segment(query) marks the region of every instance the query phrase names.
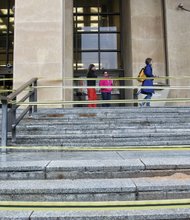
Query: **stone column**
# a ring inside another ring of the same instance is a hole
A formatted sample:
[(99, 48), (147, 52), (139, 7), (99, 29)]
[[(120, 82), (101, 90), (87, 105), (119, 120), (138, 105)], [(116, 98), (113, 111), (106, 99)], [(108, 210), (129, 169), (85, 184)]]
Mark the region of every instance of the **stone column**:
[[(166, 32), (168, 48), (167, 55), (168, 53), (169, 76), (174, 77), (181, 77), (186, 76), (190, 77), (190, 63), (189, 59), (190, 53), (190, 28), (189, 23), (190, 17), (190, 13), (182, 10), (178, 8), (180, 2), (176, 0), (165, 0), (166, 18), (166, 28), (167, 26)], [(171, 90), (169, 94), (169, 98), (190, 98), (190, 94), (189, 90), (183, 90), (177, 89), (179, 90)], [(183, 79), (170, 79), (170, 86), (190, 86), (190, 79), (185, 78)], [(190, 9), (190, 0), (183, 0), (182, 2), (185, 8)], [(187, 103), (177, 103), (178, 106), (182, 105), (189, 106), (190, 104), (189, 102)], [(170, 105), (176, 105), (176, 103), (171, 103)]]
[[(73, 81), (67, 79), (73, 77), (73, 0), (63, 0), (62, 4), (63, 10), (63, 19), (62, 17), (63, 23), (63, 54), (62, 58), (63, 62), (62, 70), (63, 82), (63, 87), (66, 86), (68, 86), (69, 87), (73, 85)], [(63, 100), (68, 101), (74, 100), (73, 99), (73, 89), (67, 89), (63, 88)], [(72, 105), (65, 105), (65, 107), (72, 107)]]
[[(131, 17), (131, 1), (129, 0), (122, 0), (122, 23), (121, 21), (122, 27), (122, 50), (123, 58), (124, 76), (127, 77), (132, 77), (133, 75), (133, 70), (132, 51), (132, 36)], [(127, 99), (131, 99), (133, 96), (133, 90), (129, 89), (131, 90), (125, 90), (125, 98)], [(125, 86), (131, 86), (133, 85), (133, 81), (125, 81)], [(131, 105), (133, 105), (132, 103)]]
[[(70, 0), (16, 0), (15, 11), (15, 20), (14, 65), (14, 88), (16, 88), (33, 77), (39, 77), (38, 86), (55, 86), (55, 88), (38, 88), (38, 101), (47, 101), (72, 100), (71, 92), (67, 92), (63, 93), (63, 77), (72, 77), (72, 55), (73, 51), (72, 46), (72, 1)], [(49, 107), (62, 107), (62, 104), (54, 105), (49, 105)]]
[(133, 69), (133, 73), (135, 77), (139, 70), (139, 69), (145, 65), (144, 62), (145, 58), (149, 57), (153, 58), (154, 68), (154, 72), (162, 76), (166, 76), (165, 59), (164, 36), (163, 14), (162, 7), (162, 0), (131, 0), (131, 21), (132, 33), (131, 38), (132, 36), (132, 51)]

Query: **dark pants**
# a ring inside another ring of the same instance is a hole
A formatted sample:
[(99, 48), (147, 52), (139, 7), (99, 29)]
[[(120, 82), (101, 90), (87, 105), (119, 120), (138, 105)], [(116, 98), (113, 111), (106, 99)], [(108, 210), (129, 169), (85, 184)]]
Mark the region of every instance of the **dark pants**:
[[(111, 92), (101, 92), (102, 98), (102, 100), (111, 100)], [(110, 103), (105, 103), (101, 105), (103, 106), (101, 107), (110, 107)]]
[(149, 101), (152, 97), (152, 93), (147, 93), (145, 98), (143, 98), (147, 100), (148, 101), (147, 102), (144, 102), (143, 105), (147, 104), (145, 105), (149, 107), (150, 106), (150, 102)]

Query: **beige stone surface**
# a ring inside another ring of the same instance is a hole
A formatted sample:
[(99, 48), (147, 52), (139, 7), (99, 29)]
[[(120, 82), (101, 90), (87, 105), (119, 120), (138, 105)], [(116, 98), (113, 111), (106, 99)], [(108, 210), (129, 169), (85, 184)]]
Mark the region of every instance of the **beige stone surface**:
[[(62, 56), (63, 64), (63, 86), (73, 86), (73, 84), (72, 80), (68, 80), (68, 78), (73, 77), (73, 24), (73, 1), (69, 0), (64, 0), (63, 3), (63, 12), (64, 10), (63, 17), (63, 54), (62, 52), (63, 58)], [(71, 89), (63, 89), (63, 100), (73, 100), (73, 90)], [(66, 105), (63, 107), (72, 107), (72, 105)]]
[[(14, 75), (14, 88), (18, 88), (23, 83), (34, 77), (39, 77), (38, 86), (45, 86), (38, 89), (38, 102), (49, 100), (56, 102), (62, 100), (72, 100), (71, 91), (68, 96), (64, 94), (62, 88), (64, 77), (66, 76), (72, 77), (72, 39), (69, 34), (72, 34), (72, 17), (67, 15), (72, 15), (72, 5), (70, 0), (58, 0), (54, 1), (50, 0), (16, 0), (15, 17), (15, 30)], [(60, 107), (63, 105), (58, 105), (52, 107)], [(52, 86), (49, 88), (46, 86)]]
[[(166, 0), (166, 13), (167, 35), (168, 50), (169, 66), (169, 75), (173, 77), (182, 77), (182, 79), (174, 79), (170, 80), (170, 85), (173, 86), (177, 85), (178, 86), (186, 86), (190, 85), (190, 79), (184, 78), (183, 80), (183, 76), (190, 77), (190, 40), (189, 42), (190, 36), (190, 24), (189, 26), (190, 13), (177, 8), (180, 2), (176, 0)], [(174, 90), (170, 91), (170, 98), (190, 98), (189, 90), (181, 90), (177, 89), (179, 90)], [(181, 1), (185, 8), (190, 9), (190, 1), (188, 0)], [(188, 103), (180, 103), (177, 105), (186, 105), (184, 106), (190, 105), (189, 101)]]
[(153, 64), (154, 70), (157, 75), (164, 76), (166, 75), (165, 59), (164, 36), (163, 14), (161, 0), (131, 0), (131, 26), (132, 50), (133, 76), (135, 77), (139, 71), (141, 67), (145, 66), (144, 61), (147, 57), (151, 57), (153, 60)]

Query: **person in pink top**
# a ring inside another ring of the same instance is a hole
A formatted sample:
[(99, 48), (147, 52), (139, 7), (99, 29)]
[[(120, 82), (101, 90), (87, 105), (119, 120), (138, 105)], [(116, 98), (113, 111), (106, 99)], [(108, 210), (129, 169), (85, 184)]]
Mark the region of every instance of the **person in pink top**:
[[(109, 75), (108, 72), (104, 71), (103, 75), (104, 77), (103, 79), (99, 81), (99, 85), (100, 87), (103, 86), (110, 86), (110, 88), (101, 88), (100, 90), (102, 98), (102, 100), (111, 100), (111, 93), (112, 89), (113, 81), (109, 79)], [(101, 107), (110, 107), (110, 103), (105, 103), (101, 105), (103, 106)]]

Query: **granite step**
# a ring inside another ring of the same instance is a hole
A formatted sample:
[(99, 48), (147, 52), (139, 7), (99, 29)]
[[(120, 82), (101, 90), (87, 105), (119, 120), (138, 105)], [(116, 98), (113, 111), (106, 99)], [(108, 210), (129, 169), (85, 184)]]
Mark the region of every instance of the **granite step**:
[(169, 157), (165, 158), (154, 157), (150, 158), (131, 159), (105, 160), (52, 160), (30, 161), (4, 161), (0, 163), (0, 180), (18, 180), (37, 179), (41, 180), (50, 179), (89, 179), (122, 178), (135, 178), (146, 177), (169, 176), (178, 173), (190, 175), (190, 161), (188, 157), (179, 157), (175, 158)]
[[(102, 108), (92, 109), (85, 108), (81, 109), (41, 109), (31, 117), (26, 117), (17, 127), (17, 139), (16, 144), (18, 145), (61, 146), (89, 146), (89, 142), (93, 146), (141, 146), (145, 145), (149, 146), (172, 145), (188, 145), (190, 142), (190, 116), (189, 118), (190, 108), (133, 108), (110, 108), (106, 109)], [(8, 145), (16, 145), (9, 140)]]
[(175, 174), (171, 176), (161, 177), (132, 178), (128, 178), (100, 179), (87, 179), (65, 180), (64, 179), (58, 180), (0, 180), (0, 197), (1, 201), (129, 201), (173, 199), (186, 199), (190, 197), (190, 175), (180, 174)]
[(87, 147), (89, 148), (95, 146), (99, 147), (103, 147), (107, 146), (109, 147), (116, 146), (120, 147), (135, 146), (156, 146), (183, 145), (189, 145), (190, 141), (190, 136), (169, 136), (171, 137), (164, 136), (151, 137), (149, 136), (146, 137), (121, 138), (112, 137), (114, 138), (107, 137), (99, 138), (100, 137), (94, 138), (74, 138), (74, 136), (70, 138), (64, 138), (61, 136), (56, 136), (54, 137), (47, 134), (46, 137), (41, 136), (35, 136), (33, 135), (29, 136), (17, 137), (16, 144), (9, 141), (9, 145), (25, 146), (29, 145), (32, 146), (71, 146)]
[(74, 123), (70, 122), (67, 124), (56, 123), (34, 124), (36, 123), (27, 124), (27, 123), (20, 125), (17, 126), (17, 130), (22, 131), (26, 131), (26, 130), (30, 131), (40, 129), (46, 131), (51, 131), (56, 129), (57, 130), (69, 130), (73, 129), (75, 130), (79, 129), (88, 130), (94, 128), (98, 129), (96, 130), (111, 129), (130, 129), (128, 130), (135, 129), (159, 129), (157, 130), (166, 129), (174, 130), (183, 129), (190, 129), (190, 123), (177, 123), (174, 127), (174, 124), (169, 124), (171, 123), (165, 124), (160, 124), (140, 123), (129, 123), (120, 123), (116, 124), (112, 122), (113, 123), (98, 123), (84, 124), (84, 125), (79, 123), (73, 122)]
[(190, 113), (190, 111), (189, 107), (152, 107), (148, 108), (130, 107), (118, 107), (102, 108), (98, 107), (96, 108), (58, 108), (48, 109), (42, 108), (38, 108), (38, 113), (43, 114), (49, 113), (51, 112), (52, 114), (57, 113), (74, 113), (78, 112), (79, 113), (103, 113), (116, 112), (120, 113), (133, 112), (141, 112), (164, 113), (177, 113), (175, 112), (184, 113)]
[[(54, 129), (50, 130), (40, 130), (36, 129), (28, 130), (20, 132), (20, 130), (17, 136), (17, 139), (22, 139), (24, 136), (28, 138), (34, 137), (38, 138), (40, 133), (42, 138), (44, 138), (48, 136), (53, 138), (62, 139), (72, 139), (86, 138), (90, 139), (97, 138), (103, 139), (102, 138), (114, 138), (132, 138), (137, 137), (135, 138), (144, 137), (179, 137), (179, 138), (183, 136), (187, 139), (190, 134), (190, 133), (189, 129), (153, 129), (146, 128), (148, 129), (138, 129), (140, 130), (132, 129), (101, 129), (97, 130), (83, 129), (72, 129), (58, 130)], [(12, 135), (8, 135), (9, 138)]]
[[(116, 118), (112, 117), (108, 118), (104, 117), (103, 118), (99, 117), (95, 117), (73, 118), (42, 118), (44, 119), (38, 118), (26, 118), (23, 120), (30, 124), (31, 123), (43, 124), (44, 122), (47, 123), (49, 122), (49, 124), (53, 122), (53, 123), (62, 124), (72, 122), (76, 122), (76, 124), (81, 123), (91, 122), (95, 123), (96, 122), (101, 123), (105, 122), (109, 123), (113, 122), (115, 123), (119, 123), (123, 121), (123, 123), (131, 122), (136, 123), (147, 121), (151, 123), (155, 123), (162, 122), (170, 123), (185, 122), (189, 123), (190, 122), (189, 115), (185, 116), (177, 116), (179, 117), (172, 116), (165, 114), (159, 117), (155, 116), (153, 118), (153, 116), (149, 114), (150, 115), (144, 116), (138, 115), (140, 116), (134, 115), (133, 117), (131, 116), (126, 117), (125, 114), (122, 118), (121, 116)], [(176, 119), (177, 121), (177, 122), (175, 121)]]
[(142, 210), (124, 210), (126, 209), (121, 210), (116, 208), (112, 210), (96, 210), (98, 209), (87, 211), (89, 210), (85, 210), (75, 211), (74, 209), (71, 211), (51, 211), (50, 207), (46, 212), (45, 210), (41, 211), (37, 211), (31, 208), (31, 210), (27, 211), (21, 210), (23, 211), (0, 211), (0, 218), (8, 220), (41, 220), (55, 219), (64, 220), (190, 220), (190, 208), (170, 208), (166, 209), (166, 208), (155, 209), (151, 208), (147, 209), (145, 208)]

